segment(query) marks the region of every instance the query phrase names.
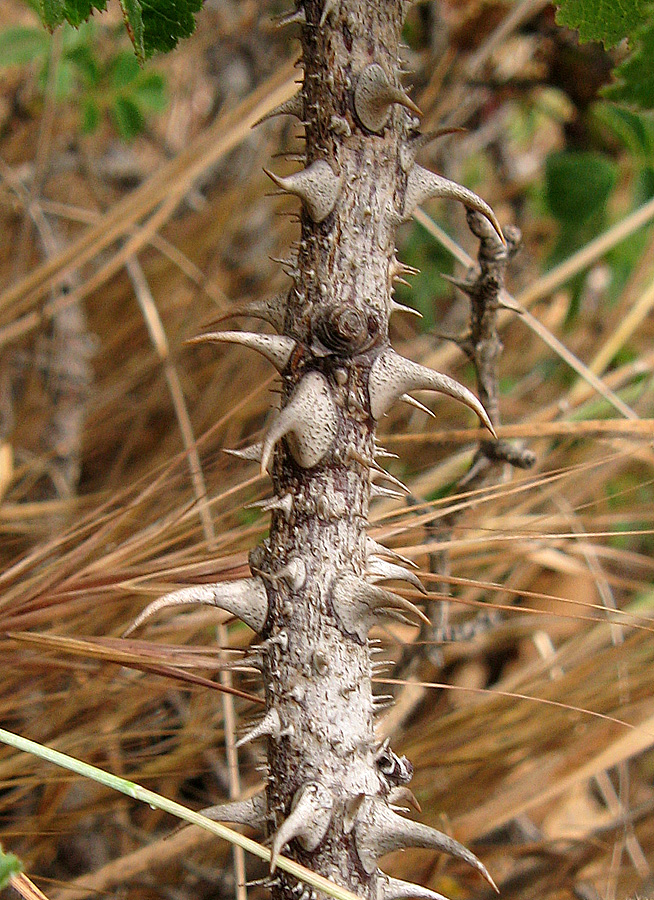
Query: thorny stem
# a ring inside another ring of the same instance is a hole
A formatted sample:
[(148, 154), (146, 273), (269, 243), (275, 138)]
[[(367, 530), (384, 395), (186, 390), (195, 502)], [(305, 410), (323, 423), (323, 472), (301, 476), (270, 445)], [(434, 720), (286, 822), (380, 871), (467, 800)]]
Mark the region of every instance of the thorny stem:
[[(499, 398), (500, 363), (503, 346), (498, 331), (498, 312), (502, 305), (502, 296), (505, 291), (505, 273), (508, 262), (518, 251), (521, 239), (520, 230), (512, 226), (503, 229), (507, 244), (502, 243), (489, 222), (477, 212), (469, 210), (467, 214), (468, 226), (480, 241), (477, 266), (470, 268), (463, 279), (452, 279), (454, 284), (470, 298), (470, 332), (457, 342), (474, 367), (478, 394), (494, 426), (501, 425)], [(531, 451), (506, 440), (484, 440), (480, 444), (470, 469), (459, 482), (453, 496), (461, 489), (474, 490), (496, 483), (507, 476), (507, 467), (528, 468), (534, 465), (536, 458)], [(434, 624), (422, 628), (420, 645), (429, 657), (436, 661), (440, 642), (461, 639), (469, 639), (495, 621), (492, 611), (484, 611), (473, 620), (457, 628), (448, 622), (449, 603), (439, 600), (429, 603), (429, 617)], [(425, 526), (427, 542), (438, 540), (444, 544), (443, 549), (429, 554), (429, 569), (432, 574), (450, 576), (447, 541), (464, 511), (460, 508), (446, 516), (441, 516)], [(449, 593), (450, 583), (434, 581), (430, 589), (440, 595)], [(403, 667), (410, 662), (405, 656)]]
[[(393, 807), (413, 800), (406, 786), (412, 775), (411, 762), (375, 742), (370, 629), (389, 616), (427, 621), (422, 612), (405, 598), (379, 586), (384, 581), (417, 581), (416, 576), (389, 559), (389, 552), (366, 536), (369, 504), (383, 490), (374, 479), (393, 481), (376, 460), (375, 424), (395, 402), (412, 390), (433, 390), (471, 406), (492, 432), (490, 418), (475, 396), (453, 380), (398, 355), (388, 344), (389, 316), (397, 307), (392, 295), (393, 282), (406, 270), (395, 258), (395, 229), (431, 196), (456, 199), (488, 220), (502, 247), (506, 244), (492, 209), (469, 190), (417, 165), (415, 156), (430, 138), (419, 133), (418, 109), (400, 85), (399, 40), (406, 3), (399, 0), (298, 0), (288, 19), (302, 24), (302, 90), (276, 112), (298, 116), (305, 126), (306, 168), (287, 176), (268, 173), (277, 186), (301, 199), (300, 240), (285, 268), (293, 283), (287, 293), (240, 311), (272, 323), (278, 334), (219, 331), (200, 340), (240, 343), (265, 355), (282, 377), (281, 408), (270, 423), (262, 443), (245, 452), (271, 474), (274, 496), (265, 504), (272, 514), (269, 537), (250, 553), (251, 579), (180, 590), (151, 604), (135, 624), (165, 606), (199, 601), (225, 609), (244, 620), (261, 638), (250, 659), (262, 672), (266, 704), (265, 715), (242, 740), (267, 739), (268, 782), (262, 796), (212, 809), (212, 818), (258, 826), (272, 839), (272, 871), (281, 852), (366, 899), (387, 900), (404, 897), (440, 900), (432, 891), (389, 878), (378, 867), (378, 860), (392, 850), (413, 846), (436, 849), (465, 861), (493, 883), (482, 864), (453, 838), (398, 814)], [(273, 900), (310, 900), (312, 891), (283, 871), (271, 880)]]

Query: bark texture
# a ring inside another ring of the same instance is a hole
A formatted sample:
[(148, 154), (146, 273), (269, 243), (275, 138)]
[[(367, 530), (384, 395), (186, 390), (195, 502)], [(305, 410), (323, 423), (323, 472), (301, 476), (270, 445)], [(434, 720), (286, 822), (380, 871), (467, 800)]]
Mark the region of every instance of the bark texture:
[[(265, 797), (212, 810), (213, 817), (257, 825), (272, 839), (273, 861), (282, 852), (366, 898), (439, 897), (423, 888), (390, 879), (377, 868), (380, 856), (406, 846), (430, 847), (462, 858), (491, 880), (481, 863), (455, 840), (396, 813), (395, 804), (406, 802), (412, 765), (374, 738), (375, 703), (371, 685), (370, 628), (389, 615), (417, 619), (421, 613), (410, 602), (381, 586), (385, 580), (416, 580), (414, 574), (389, 561), (388, 554), (366, 536), (369, 501), (386, 476), (376, 459), (375, 425), (390, 406), (413, 389), (437, 390), (465, 402), (491, 427), (480, 401), (455, 381), (398, 356), (388, 345), (388, 322), (395, 307), (392, 282), (404, 272), (395, 255), (395, 227), (429, 196), (453, 197), (484, 215), (504, 240), (491, 209), (471, 192), (415, 164), (416, 154), (427, 138), (419, 134), (418, 109), (402, 89), (399, 76), (399, 41), (405, 3), (400, 0), (302, 0), (287, 19), (301, 22), (304, 78), (299, 95), (278, 112), (298, 116), (306, 128), (305, 168), (286, 177), (268, 173), (282, 190), (299, 196), (302, 206), (300, 240), (288, 269), (293, 281), (288, 294), (246, 311), (274, 325), (277, 335), (222, 331), (204, 339), (241, 343), (265, 355), (281, 374), (283, 398), (262, 442), (249, 452), (272, 477), (270, 537), (250, 554), (251, 579), (179, 591), (153, 604), (139, 619), (168, 604), (192, 602), (212, 603), (243, 618), (262, 638), (256, 656), (265, 687), (267, 712), (246, 739), (266, 739), (269, 774)], [(311, 894), (284, 872), (270, 881), (274, 900), (299, 900)]]

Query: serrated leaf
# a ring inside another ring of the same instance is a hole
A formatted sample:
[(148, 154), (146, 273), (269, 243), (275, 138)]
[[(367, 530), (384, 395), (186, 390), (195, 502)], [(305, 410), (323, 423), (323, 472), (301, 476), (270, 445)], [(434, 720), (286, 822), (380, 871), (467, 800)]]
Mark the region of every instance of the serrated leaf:
[(601, 42), (609, 49), (631, 34), (643, 22), (650, 0), (555, 0), (558, 10), (556, 18), (558, 24), (579, 31), (580, 42), (595, 41)]
[[(602, 92), (605, 97), (611, 100), (647, 110), (654, 109), (654, 20), (651, 14), (644, 25), (634, 33), (632, 40), (634, 49), (631, 55), (615, 69), (614, 75), (616, 79), (615, 83), (608, 86)], [(654, 11), (654, 6), (649, 8)]]
[(34, 28), (19, 26), (7, 28), (0, 33), (0, 67), (5, 67), (29, 63), (35, 59), (44, 57), (47, 53), (49, 42), (48, 38), (41, 28)]
[(65, 21), (78, 28), (91, 14), (94, 10), (103, 11), (106, 7), (106, 0), (39, 0), (39, 10), (43, 23), (51, 30)]
[[(202, 0), (120, 0), (126, 26), (139, 60), (143, 61), (157, 52), (165, 52), (174, 48), (180, 39), (190, 36), (195, 28), (195, 15), (202, 6)], [(50, 31), (65, 21), (76, 27), (83, 23), (95, 10), (102, 11), (106, 6), (106, 0), (38, 0), (38, 9), (43, 22)]]
[(112, 107), (112, 113), (116, 127), (120, 135), (124, 140), (129, 141), (133, 139), (144, 127), (144, 119), (142, 114), (137, 105), (130, 98), (123, 95), (119, 95), (114, 100)]
[(120, 0), (129, 34), (139, 57), (142, 61), (157, 52), (166, 52), (174, 48), (180, 39), (190, 36), (195, 28), (194, 13), (198, 12), (202, 5), (202, 0)]
[(617, 170), (616, 165), (602, 155), (591, 152), (564, 151), (551, 154), (546, 160), (546, 197), (549, 208), (555, 217), (564, 224), (580, 225), (603, 208), (617, 181)]

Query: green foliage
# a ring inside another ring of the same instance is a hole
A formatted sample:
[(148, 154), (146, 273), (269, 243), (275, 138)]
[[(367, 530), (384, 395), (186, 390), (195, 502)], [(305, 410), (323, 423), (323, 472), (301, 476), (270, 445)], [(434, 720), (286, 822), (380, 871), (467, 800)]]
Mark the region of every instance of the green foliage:
[(0, 844), (0, 891), (4, 889), (9, 883), (11, 877), (20, 873), (23, 867), (21, 861), (13, 853), (5, 853)]
[(632, 106), (644, 109), (654, 109), (654, 5), (650, 10), (649, 18), (633, 35), (634, 51), (626, 60), (617, 67), (614, 74), (616, 80), (604, 90), (604, 95), (609, 99)]
[(649, 4), (648, 0), (556, 0), (556, 4), (559, 8), (557, 15), (558, 24), (578, 30), (580, 41), (601, 41), (608, 48), (613, 47), (624, 38), (630, 36), (644, 19)]
[(650, 0), (555, 0), (558, 7), (557, 23), (578, 30), (580, 41), (600, 41), (609, 49), (626, 38), (632, 52), (615, 70), (615, 82), (604, 89), (603, 93), (609, 99), (631, 106), (649, 110), (654, 109), (654, 3)]
[(562, 225), (574, 227), (581, 224), (605, 208), (606, 203), (617, 181), (617, 169), (614, 163), (598, 153), (573, 151), (564, 151), (550, 154), (546, 162), (546, 198), (550, 210)]
[[(618, 175), (617, 166), (601, 154), (589, 151), (562, 151), (550, 154), (546, 161), (545, 172), (545, 200), (549, 210), (559, 223), (559, 233), (557, 241), (549, 260), (550, 265), (557, 264), (594, 238), (604, 226), (606, 204), (616, 184)], [(567, 321), (572, 321), (576, 314), (584, 276), (579, 276), (571, 283), (572, 299)]]
[[(194, 15), (201, 8), (202, 0), (120, 0), (127, 30), (137, 55), (141, 62), (158, 52), (166, 52), (174, 48), (180, 39), (191, 35), (195, 27)], [(38, 11), (45, 26), (50, 30), (66, 22), (78, 28), (93, 12), (106, 9), (106, 0), (38, 0)]]
[[(130, 141), (143, 129), (149, 114), (162, 112), (167, 104), (165, 81), (160, 73), (142, 69), (133, 53), (128, 50), (114, 50), (102, 53), (97, 38), (97, 32), (92, 23), (83, 23), (77, 30), (65, 25), (63, 33), (63, 50), (57, 74), (56, 85), (57, 98), (61, 101), (74, 101), (80, 110), (80, 128), (85, 133), (93, 133), (106, 117), (110, 119), (121, 138)], [(39, 83), (45, 87), (50, 56), (50, 39), (41, 27), (10, 27), (0, 33), (0, 69), (10, 66), (36, 64), (40, 67)]]

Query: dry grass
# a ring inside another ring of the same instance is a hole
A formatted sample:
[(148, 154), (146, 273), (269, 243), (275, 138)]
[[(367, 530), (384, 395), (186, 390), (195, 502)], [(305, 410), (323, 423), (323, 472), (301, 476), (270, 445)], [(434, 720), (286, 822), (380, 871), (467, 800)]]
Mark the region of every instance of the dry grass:
[[(0, 451), (0, 637), (2, 660), (0, 719), (5, 726), (198, 808), (218, 802), (230, 789), (225, 753), (224, 663), (235, 664), (233, 701), (239, 727), (260, 707), (260, 686), (252, 673), (237, 671), (250, 632), (205, 611), (159, 617), (133, 639), (119, 637), (147, 601), (178, 585), (244, 575), (248, 550), (266, 533), (267, 517), (242, 508), (269, 491), (253, 466), (221, 453), (257, 435), (275, 385), (268, 368), (242, 350), (184, 345), (232, 305), (282, 288), (287, 281), (271, 258), (286, 256), (296, 226), (273, 211), (293, 209), (288, 201), (271, 201), (261, 168), (274, 153), (297, 146), (295, 127), (276, 120), (250, 134), (250, 123), (293, 88), (294, 42), (269, 31), (257, 2), (217, 2), (202, 13), (198, 34), (165, 63), (172, 98), (169, 110), (126, 150), (105, 125), (95, 137), (81, 135), (74, 115), (39, 88), (33, 68), (0, 73), (5, 106), (0, 153), (2, 407), (22, 381)], [(648, 860), (654, 858), (653, 422), (651, 232), (612, 307), (598, 284), (607, 269), (602, 256), (578, 260), (588, 275), (579, 317), (566, 326), (570, 292), (564, 280), (540, 277), (555, 228), (532, 197), (545, 152), (563, 142), (563, 126), (541, 119), (529, 141), (517, 147), (508, 126), (517, 103), (536, 104), (536, 86), (519, 98), (467, 84), (472, 65), (481, 66), (493, 44), (470, 3), (447, 6), (454, 50), (437, 66), (428, 49), (414, 54), (420, 102), (429, 125), (454, 112), (475, 130), (453, 145), (457, 160), (514, 153), (515, 172), (485, 167), (475, 188), (493, 203), (503, 222), (519, 221), (526, 245), (513, 270), (511, 292), (533, 312), (540, 334), (515, 312), (502, 316), (505, 437), (522, 439), (538, 456), (537, 466), (492, 486), (451, 496), (451, 486), (470, 464), (477, 432), (463, 429), (462, 411), (442, 402), (435, 425), (420, 412), (398, 410), (382, 425), (382, 442), (401, 456), (390, 467), (411, 486), (416, 505), (377, 504), (374, 534), (425, 567), (430, 550), (448, 550), (451, 578), (424, 575), (427, 586), (451, 585), (453, 619), (472, 617), (482, 603), (501, 612), (500, 624), (471, 641), (443, 646), (441, 663), (417, 661), (406, 685), (381, 675), (398, 700), (379, 725), (415, 763), (414, 790), (428, 819), (475, 847), (501, 885), (503, 898), (625, 897), (652, 892)], [(193, 827), (167, 838), (176, 823), (162, 814), (6, 748), (0, 751), (0, 841), (24, 860), (28, 874), (52, 900), (101, 896), (182, 898), (234, 893), (228, 849)], [(450, 862), (423, 851), (388, 859), (388, 870), (459, 898), (476, 896), (483, 885)], [(469, 380), (460, 352), (404, 320), (394, 323), (395, 343), (405, 352)], [(534, 33), (520, 32), (521, 76), (540, 64), (549, 21), (536, 3), (525, 7), (537, 24)], [(631, 162), (618, 154), (623, 169), (605, 245), (630, 223)], [(416, 631), (401, 626), (379, 634), (389, 661), (416, 641)], [(256, 750), (239, 754), (244, 791), (259, 782)], [(473, 255), (475, 250), (459, 211), (451, 211), (446, 230)], [(465, 315), (453, 293), (435, 311), (454, 328)], [(460, 509), (455, 530), (439, 540), (425, 526)], [(446, 162), (447, 148), (434, 162), (464, 179), (464, 166)], [(27, 14), (2, 0), (1, 23)], [(78, 367), (89, 345), (93, 351), (86, 383)], [(560, 360), (557, 343), (565, 343), (575, 368)], [(263, 875), (259, 862), (247, 860), (248, 878)], [(127, 179), (110, 174), (117, 159), (129, 170)], [(490, 28), (501, 21), (502, 7), (491, 4)], [(471, 43), (456, 16), (470, 15)], [(64, 313), (84, 310), (72, 329)], [(507, 62), (495, 52), (491, 73)]]

